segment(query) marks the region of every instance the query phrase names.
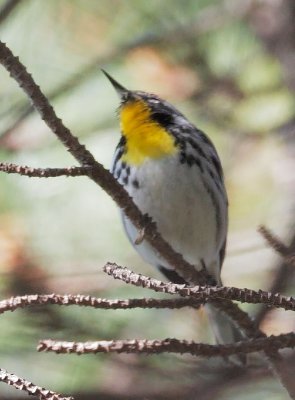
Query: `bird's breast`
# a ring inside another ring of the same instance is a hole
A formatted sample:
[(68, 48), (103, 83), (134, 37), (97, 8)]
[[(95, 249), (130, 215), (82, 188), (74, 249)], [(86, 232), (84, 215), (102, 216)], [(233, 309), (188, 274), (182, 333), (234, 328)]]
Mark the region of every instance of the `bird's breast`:
[[(217, 229), (216, 212), (212, 197), (204, 183), (204, 178), (197, 165), (190, 166), (179, 163), (179, 157), (171, 156), (156, 161), (147, 160), (138, 166), (129, 166), (125, 163), (121, 164), (114, 172), (118, 180), (122, 183), (142, 212), (150, 215), (157, 224), (158, 230), (174, 249), (182, 254), (186, 260), (196, 265), (203, 259), (213, 261), (220, 248), (220, 241), (217, 237)], [(148, 243), (144, 242), (135, 248), (147, 262), (154, 264), (158, 261)], [(124, 224), (127, 234), (133, 244), (138, 234), (136, 230), (129, 221), (125, 219)], [(226, 226), (224, 230), (226, 235)]]

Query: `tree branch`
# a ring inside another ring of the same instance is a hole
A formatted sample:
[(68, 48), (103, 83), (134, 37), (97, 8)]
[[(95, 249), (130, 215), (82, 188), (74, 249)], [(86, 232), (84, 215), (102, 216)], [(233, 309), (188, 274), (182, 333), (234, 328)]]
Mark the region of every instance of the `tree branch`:
[(4, 22), (15, 8), (20, 4), (22, 0), (7, 0), (0, 10), (0, 24)]
[(267, 242), (272, 249), (273, 249), (284, 258), (286, 262), (294, 262), (295, 256), (295, 254), (292, 248), (290, 248), (283, 243), (279, 238), (272, 233), (269, 229), (262, 225), (258, 229), (261, 234)]
[[(284, 256), (273, 275), (273, 281), (271, 286), (269, 290), (272, 293), (284, 292), (287, 288), (292, 282), (292, 279), (294, 275), (295, 270), (294, 265), (295, 265), (294, 260), (294, 255), (292, 260), (292, 256), (287, 256), (287, 261)], [(265, 318), (269, 310), (269, 308), (264, 305), (259, 310), (255, 317), (255, 322), (258, 327), (261, 323)], [(295, 233), (294, 231), (288, 250), (288, 254), (295, 254)], [(282, 248), (287, 247), (283, 245)], [(277, 240), (277, 238), (274, 239)]]
[(14, 174), (23, 175), (29, 177), (33, 177), (44, 178), (64, 176), (70, 177), (83, 176), (87, 176), (88, 172), (91, 167), (79, 167), (73, 166), (75, 167), (57, 168), (36, 168), (25, 166), (21, 166), (10, 163), (0, 163), (0, 171), (9, 174)]
[(278, 293), (274, 294), (260, 290), (256, 291), (249, 289), (241, 289), (233, 287), (213, 286), (197, 286), (193, 287), (170, 283), (165, 283), (131, 271), (124, 267), (121, 267), (114, 263), (108, 263), (103, 268), (104, 272), (116, 279), (122, 280), (123, 282), (142, 287), (151, 289), (157, 292), (176, 294), (183, 296), (189, 296), (195, 298), (196, 300), (205, 302), (209, 300), (217, 299), (234, 300), (244, 303), (259, 304), (266, 304), (273, 307), (282, 308), (286, 310), (295, 310), (295, 298), (283, 296)]
[(37, 295), (28, 295), (12, 297), (8, 299), (0, 301), (0, 314), (29, 306), (37, 306), (51, 304), (66, 306), (75, 305), (85, 307), (90, 307), (98, 309), (107, 309), (118, 310), (116, 309), (150, 308), (163, 309), (161, 308), (177, 309), (189, 306), (194, 308), (200, 306), (201, 302), (192, 298), (160, 299), (149, 298), (135, 299), (121, 299), (123, 300), (113, 299), (115, 300), (97, 298), (92, 296), (78, 295), (61, 295), (57, 294), (41, 295), (35, 294)]
[(232, 344), (220, 345), (214, 345), (198, 343), (191, 341), (173, 339), (157, 340), (150, 340), (142, 339), (101, 341), (75, 342), (71, 342), (48, 340), (40, 340), (37, 350), (41, 352), (48, 352), (63, 353), (67, 354), (74, 353), (78, 355), (92, 353), (105, 353), (114, 352), (119, 353), (152, 354), (166, 353), (189, 354), (197, 356), (210, 357), (226, 357), (237, 354), (245, 354), (260, 351), (272, 351), (284, 348), (295, 348), (295, 333), (289, 333), (276, 336), (272, 336), (265, 338), (261, 338), (238, 342)]
[(288, 247), (277, 237), (266, 227), (264, 225), (260, 225), (262, 226), (259, 226), (258, 230), (267, 242), (271, 248), (272, 248), (282, 256), (286, 256), (288, 253)]
[(41, 400), (73, 400), (73, 397), (65, 397), (62, 395), (54, 392), (35, 385), (28, 381), (13, 374), (11, 374), (4, 370), (0, 368), (0, 381), (12, 386), (19, 390), (23, 391), (29, 394), (29, 395), (33, 395), (37, 397)]

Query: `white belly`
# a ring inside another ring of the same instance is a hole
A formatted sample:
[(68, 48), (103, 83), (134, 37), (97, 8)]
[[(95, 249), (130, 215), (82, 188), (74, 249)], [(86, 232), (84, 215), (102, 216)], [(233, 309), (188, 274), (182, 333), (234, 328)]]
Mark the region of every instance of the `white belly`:
[[(224, 242), (227, 229), (227, 210), (225, 205), (221, 210), (221, 222), (223, 226), (222, 232), (217, 226), (216, 217), (216, 211), (210, 194), (204, 185), (202, 176), (197, 164), (189, 167), (185, 164), (180, 164), (176, 157), (168, 157), (158, 161), (147, 161), (139, 167), (132, 168), (129, 181), (125, 187), (143, 213), (148, 213), (157, 224), (158, 229), (164, 239), (168, 241), (174, 250), (182, 254), (186, 260), (200, 269), (202, 259), (209, 272), (215, 276), (219, 274), (219, 252)], [(164, 260), (159, 257), (147, 242), (143, 241), (140, 245), (134, 245), (139, 254), (149, 263), (156, 266), (163, 266), (167, 268), (171, 268)], [(138, 236), (138, 230), (123, 216), (124, 227), (133, 245)], [(135, 188), (132, 184), (134, 178), (138, 179), (139, 189)]]

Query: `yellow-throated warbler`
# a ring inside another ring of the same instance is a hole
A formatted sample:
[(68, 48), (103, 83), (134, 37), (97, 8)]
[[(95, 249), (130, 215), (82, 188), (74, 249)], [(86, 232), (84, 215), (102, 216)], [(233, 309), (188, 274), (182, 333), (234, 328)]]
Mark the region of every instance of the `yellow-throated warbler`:
[[(142, 212), (151, 216), (156, 223), (159, 231), (165, 240), (189, 262), (199, 270), (205, 268), (217, 284), (221, 284), (220, 273), (225, 253), (228, 224), (228, 204), (221, 163), (215, 148), (210, 139), (185, 118), (185, 116), (169, 103), (155, 95), (139, 91), (131, 91), (124, 88), (107, 73), (103, 71), (116, 90), (120, 97), (119, 115), (122, 135), (115, 152), (111, 171), (115, 177), (124, 187)], [(186, 283), (166, 261), (162, 259), (152, 247), (144, 240), (138, 245), (134, 244), (138, 236), (138, 231), (126, 217), (122, 215), (124, 227), (132, 245), (145, 261), (157, 267), (172, 283)], [(241, 339), (241, 334), (229, 318), (212, 307), (208, 307), (209, 315), (216, 338), (219, 343), (228, 343)]]

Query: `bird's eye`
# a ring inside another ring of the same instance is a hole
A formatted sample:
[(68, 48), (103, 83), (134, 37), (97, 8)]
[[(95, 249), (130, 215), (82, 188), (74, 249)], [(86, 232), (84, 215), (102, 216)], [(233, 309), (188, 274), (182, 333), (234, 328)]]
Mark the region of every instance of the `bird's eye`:
[(121, 103), (123, 104), (127, 102), (128, 102), (128, 99), (129, 101), (131, 97), (130, 92), (126, 92), (122, 94), (121, 97)]
[(173, 121), (173, 117), (171, 114), (163, 112), (155, 112), (151, 114), (154, 121), (164, 126), (170, 125)]

